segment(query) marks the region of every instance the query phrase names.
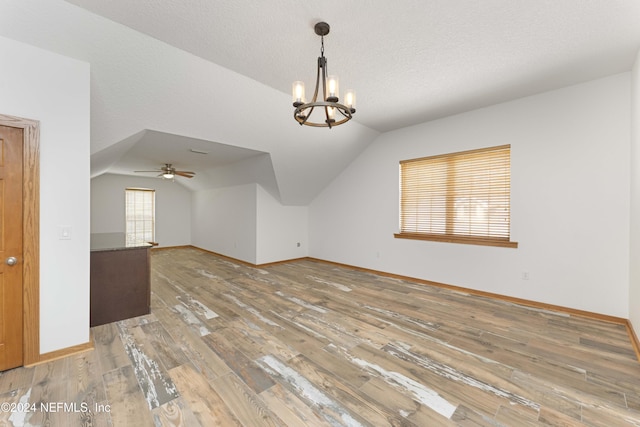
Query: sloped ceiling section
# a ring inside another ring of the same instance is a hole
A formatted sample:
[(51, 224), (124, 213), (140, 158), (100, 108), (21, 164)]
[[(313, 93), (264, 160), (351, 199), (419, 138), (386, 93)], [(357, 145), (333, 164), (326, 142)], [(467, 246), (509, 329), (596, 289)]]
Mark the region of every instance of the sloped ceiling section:
[(175, 177), (176, 181), (193, 191), (228, 186), (241, 185), (253, 182), (258, 183), (277, 199), (280, 197), (269, 153), (223, 144), (150, 130), (144, 130), (98, 152), (91, 156), (92, 177), (107, 173), (156, 177), (159, 173), (148, 173), (136, 171), (153, 171), (168, 163), (178, 170), (188, 170), (196, 173), (194, 178)]
[(251, 0), (143, 0), (67, 0), (72, 3), (244, 75), (284, 93), (290, 93), (292, 80), (304, 80), (308, 88), (314, 76), (315, 58), (320, 53), (319, 38), (313, 31), (313, 25), (322, 19), (332, 26), (324, 41), (330, 72), (339, 75), (342, 89), (356, 89), (358, 94), (357, 120), (368, 127), (382, 132), (629, 70), (640, 45), (640, 2), (636, 0), (443, 0), (397, 0), (392, 2), (363, 0), (324, 0), (320, 1), (278, 0), (259, 1)]
[[(127, 153), (136, 154), (138, 144), (153, 144), (156, 138), (173, 138), (177, 141), (207, 141), (239, 149), (240, 163), (247, 161), (246, 152), (269, 153), (272, 172), (264, 171), (265, 160), (260, 161), (261, 172), (250, 175), (264, 181), (271, 174), (276, 183), (266, 183), (264, 188), (286, 205), (306, 205), (380, 133), (355, 122), (331, 130), (302, 127), (293, 121), (290, 96), (258, 82), (61, 0), (21, 0), (0, 3), (0, 35), (91, 63), (91, 150), (94, 175), (125, 165), (127, 169), (142, 170), (148, 166), (126, 163)], [(216, 173), (209, 171), (192, 178), (205, 187), (216, 186), (215, 182), (202, 182)], [(191, 170), (191, 164), (185, 163), (181, 167)], [(210, 169), (224, 167), (213, 165)]]

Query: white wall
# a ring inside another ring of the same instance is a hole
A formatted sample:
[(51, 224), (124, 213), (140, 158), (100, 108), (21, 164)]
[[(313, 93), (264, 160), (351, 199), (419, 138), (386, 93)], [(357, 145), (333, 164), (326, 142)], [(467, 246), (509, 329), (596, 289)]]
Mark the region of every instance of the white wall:
[(253, 264), (263, 264), (308, 256), (308, 207), (284, 206), (267, 191), (258, 184), (248, 184), (194, 192), (192, 198), (192, 224), (191, 241), (194, 246)]
[(257, 231), (256, 264), (261, 264), (304, 257), (308, 255), (308, 207), (284, 206), (258, 184), (257, 189)]
[(631, 173), (631, 193), (630, 238), (630, 276), (629, 305), (629, 319), (633, 327), (636, 334), (640, 334), (640, 52), (633, 67), (632, 74), (631, 143), (630, 163)]
[[(311, 203), (309, 211), (310, 255), (318, 258), (520, 298), (627, 318), (629, 313), (629, 216), (630, 72), (383, 134)], [(520, 243), (516, 249), (396, 239), (392, 235), (398, 231), (398, 164), (400, 160), (498, 145), (512, 144), (512, 239)], [(529, 280), (521, 279), (524, 271), (529, 273)]]
[(155, 178), (139, 177), (109, 174), (105, 174), (91, 180), (91, 233), (125, 232), (125, 189), (129, 187), (154, 189), (156, 199), (156, 240), (160, 247), (189, 245), (191, 241), (191, 191), (177, 182)]
[[(4, 38), (0, 38), (0, 55), (3, 59), (0, 69), (0, 113), (41, 121), (40, 166), (40, 352), (44, 353), (89, 342), (89, 135), (90, 131), (89, 104), (90, 100), (89, 79), (90, 72), (88, 64), (52, 53)], [(58, 226), (72, 226), (72, 240), (58, 240)]]
[(257, 202), (256, 198), (257, 184), (244, 185), (194, 192), (192, 196), (192, 218), (191, 241), (194, 246), (250, 263), (256, 264), (256, 216)]

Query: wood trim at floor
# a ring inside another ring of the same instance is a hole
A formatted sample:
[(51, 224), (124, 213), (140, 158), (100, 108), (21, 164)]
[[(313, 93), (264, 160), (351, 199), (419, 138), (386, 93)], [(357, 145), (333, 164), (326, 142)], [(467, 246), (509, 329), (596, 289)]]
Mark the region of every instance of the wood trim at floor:
[(246, 261), (231, 257), (218, 253), (195, 246), (191, 245), (184, 247), (189, 247), (203, 252), (215, 255), (228, 260), (234, 262), (247, 266), (255, 268), (263, 268), (275, 265), (284, 264), (300, 260), (310, 259), (308, 257), (304, 257), (273, 262), (269, 263), (259, 264), (254, 264)]
[(190, 248), (194, 248), (193, 246), (189, 245), (168, 246), (161, 246), (163, 247), (158, 246), (154, 246), (159, 244), (155, 243), (155, 245), (149, 249), (153, 250), (151, 251), (157, 251), (169, 249), (175, 249)]
[(90, 338), (89, 342), (61, 349), (46, 353), (40, 355), (39, 360), (36, 362), (23, 365), (26, 367), (31, 367), (53, 361), (85, 352), (95, 350), (94, 342), (93, 333), (90, 333)]
[(629, 320), (627, 320), (626, 323), (627, 330), (633, 347), (634, 347), (638, 361), (640, 361), (640, 341), (633, 327), (633, 326)]

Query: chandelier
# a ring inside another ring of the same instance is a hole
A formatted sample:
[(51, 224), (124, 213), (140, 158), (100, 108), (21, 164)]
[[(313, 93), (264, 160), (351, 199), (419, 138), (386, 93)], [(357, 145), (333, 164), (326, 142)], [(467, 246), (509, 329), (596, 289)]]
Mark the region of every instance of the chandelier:
[[(355, 93), (352, 89), (346, 92), (344, 104), (339, 102), (339, 92), (338, 77), (334, 75), (328, 75), (327, 66), (327, 61), (324, 55), (324, 36), (329, 33), (330, 25), (324, 22), (319, 22), (314, 27), (315, 33), (321, 37), (321, 55), (318, 59), (317, 66), (317, 73), (314, 93), (310, 102), (306, 102), (304, 82), (300, 81), (294, 81), (292, 90), (293, 94), (294, 118), (301, 125), (317, 127), (332, 127), (345, 123), (350, 120), (355, 112)], [(317, 107), (319, 113), (314, 116), (315, 121), (311, 119), (311, 115)], [(322, 86), (320, 100), (318, 98), (321, 83)]]

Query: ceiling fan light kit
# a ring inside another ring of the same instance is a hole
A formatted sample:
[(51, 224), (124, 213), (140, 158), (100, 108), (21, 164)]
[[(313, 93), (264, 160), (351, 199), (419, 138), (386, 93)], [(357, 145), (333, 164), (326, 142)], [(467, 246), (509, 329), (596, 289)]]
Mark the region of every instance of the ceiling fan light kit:
[[(292, 91), (294, 111), (294, 119), (301, 125), (317, 127), (332, 127), (345, 123), (351, 119), (356, 110), (355, 105), (356, 98), (354, 90), (346, 91), (344, 104), (339, 101), (339, 81), (337, 76), (328, 74), (327, 67), (327, 61), (324, 55), (324, 36), (329, 33), (330, 27), (326, 22), (319, 22), (314, 27), (315, 33), (321, 37), (321, 54), (318, 58), (315, 89), (311, 102), (306, 102), (304, 81), (295, 81), (292, 86)], [(321, 121), (314, 121), (310, 117), (316, 107), (325, 114), (317, 114), (315, 118), (319, 117)], [(320, 101), (318, 98), (321, 83), (322, 89)]]

